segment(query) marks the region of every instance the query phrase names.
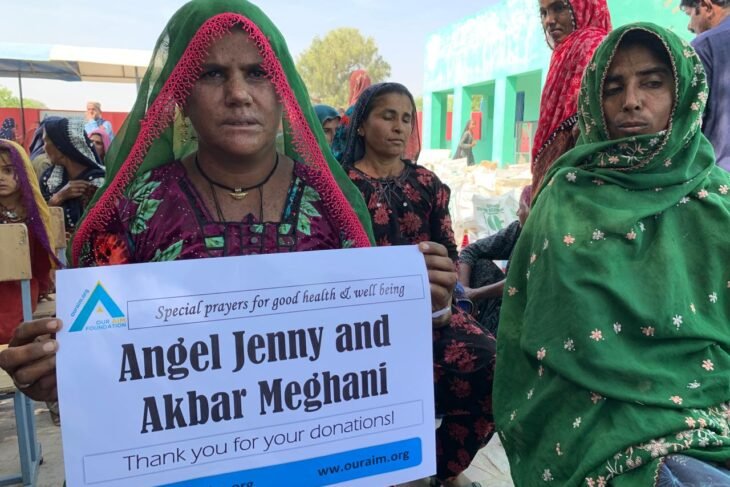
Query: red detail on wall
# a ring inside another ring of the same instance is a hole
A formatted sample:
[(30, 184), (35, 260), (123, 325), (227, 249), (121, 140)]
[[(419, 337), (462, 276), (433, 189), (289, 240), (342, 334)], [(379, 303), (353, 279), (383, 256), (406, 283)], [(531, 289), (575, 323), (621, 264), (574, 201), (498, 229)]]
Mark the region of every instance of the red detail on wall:
[[(28, 108), (24, 109), (25, 117), (26, 132), (25, 137), (22, 137), (22, 129), (21, 112), (20, 108), (14, 108), (0, 107), (0, 122), (9, 117), (14, 118), (16, 123), (16, 137), (27, 149), (27, 145), (31, 142), (35, 131), (39, 124), (40, 120), (41, 112), (52, 112), (55, 110), (49, 109), (42, 109)], [(103, 114), (103, 118), (110, 121), (116, 135), (126, 119), (128, 113), (124, 112), (105, 112)], [(80, 110), (76, 112), (79, 118), (85, 118), (85, 110)], [(71, 112), (68, 110), (58, 110), (66, 113)]]

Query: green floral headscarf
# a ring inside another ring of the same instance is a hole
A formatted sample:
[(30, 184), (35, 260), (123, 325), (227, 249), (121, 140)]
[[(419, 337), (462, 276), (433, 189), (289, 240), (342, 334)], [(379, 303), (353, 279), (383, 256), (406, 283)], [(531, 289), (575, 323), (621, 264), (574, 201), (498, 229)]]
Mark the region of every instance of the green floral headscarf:
[[(494, 395), (495, 416), (517, 486), (651, 486), (664, 455), (680, 453), (715, 462), (730, 459), (730, 175), (716, 166), (711, 146), (699, 129), (708, 91), (704, 70), (694, 50), (671, 32), (649, 23), (627, 25), (612, 32), (596, 51), (584, 76), (579, 101), (579, 122), (582, 134), (576, 147), (559, 159), (547, 176), (513, 254), (500, 320)], [(615, 52), (625, 34), (640, 29), (658, 37), (670, 56), (675, 82), (675, 101), (668, 129), (658, 134), (609, 140), (602, 108), (603, 84)]]
[(306, 87), (298, 74), (281, 33), (259, 8), (244, 0), (193, 0), (178, 10), (168, 23), (157, 42), (150, 65), (139, 87), (139, 95), (125, 123), (113, 142), (106, 159), (107, 182), (97, 193), (93, 203), (74, 238), (72, 248), (72, 262), (77, 263), (91, 233), (103, 227), (113, 213), (116, 201), (137, 176), (190, 154), (197, 149), (197, 142), (192, 128), (181, 115), (180, 107), (184, 106), (189, 92), (202, 71), (201, 65), (211, 44), (235, 28), (243, 28), (258, 46), (266, 69), (284, 109), (284, 147), (287, 155), (304, 163), (312, 176), (308, 182), (321, 194), (330, 219), (354, 246), (368, 246), (372, 241), (372, 231), (368, 212), (361, 195), (333, 157), (320, 124), (310, 102)]

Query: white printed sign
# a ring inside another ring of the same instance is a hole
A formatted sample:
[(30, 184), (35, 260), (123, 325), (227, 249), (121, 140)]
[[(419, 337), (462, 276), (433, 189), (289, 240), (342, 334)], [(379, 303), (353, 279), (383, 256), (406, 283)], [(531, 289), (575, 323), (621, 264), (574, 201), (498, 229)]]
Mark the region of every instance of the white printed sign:
[(266, 487), (285, 485), (312, 486), (344, 484), (356, 486), (390, 485), (435, 474), (435, 452), (432, 350), (429, 285), (423, 257), (416, 247), (390, 247), (224, 258), (66, 270), (58, 272), (58, 315), (63, 321), (57, 361), (66, 475), (69, 486), (128, 486), (165, 485)]

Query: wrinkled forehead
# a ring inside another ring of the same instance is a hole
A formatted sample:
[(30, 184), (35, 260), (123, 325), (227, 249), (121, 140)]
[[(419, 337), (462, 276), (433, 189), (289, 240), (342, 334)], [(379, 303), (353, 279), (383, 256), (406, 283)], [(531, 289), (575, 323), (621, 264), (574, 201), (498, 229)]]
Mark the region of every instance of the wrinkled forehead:
[(215, 60), (245, 59), (248, 62), (254, 62), (258, 64), (263, 62), (259, 47), (251, 38), (249, 34), (240, 25), (236, 25), (218, 39), (212, 42), (208, 48), (206, 61)]

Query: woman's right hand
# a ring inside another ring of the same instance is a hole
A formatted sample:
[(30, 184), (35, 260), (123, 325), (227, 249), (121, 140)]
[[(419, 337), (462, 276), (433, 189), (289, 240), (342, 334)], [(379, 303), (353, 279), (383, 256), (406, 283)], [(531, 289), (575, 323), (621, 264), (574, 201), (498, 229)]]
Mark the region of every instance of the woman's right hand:
[(7, 349), (0, 352), (0, 367), (8, 373), (19, 390), (32, 399), (39, 401), (57, 401), (56, 372), (56, 353), (59, 345), (53, 336), (61, 327), (61, 321), (55, 318), (47, 318), (24, 323), (17, 327)]
[(52, 196), (48, 203), (52, 206), (61, 206), (65, 201), (77, 198), (83, 196), (91, 185), (88, 181), (75, 180), (73, 181), (69, 181), (62, 189)]

